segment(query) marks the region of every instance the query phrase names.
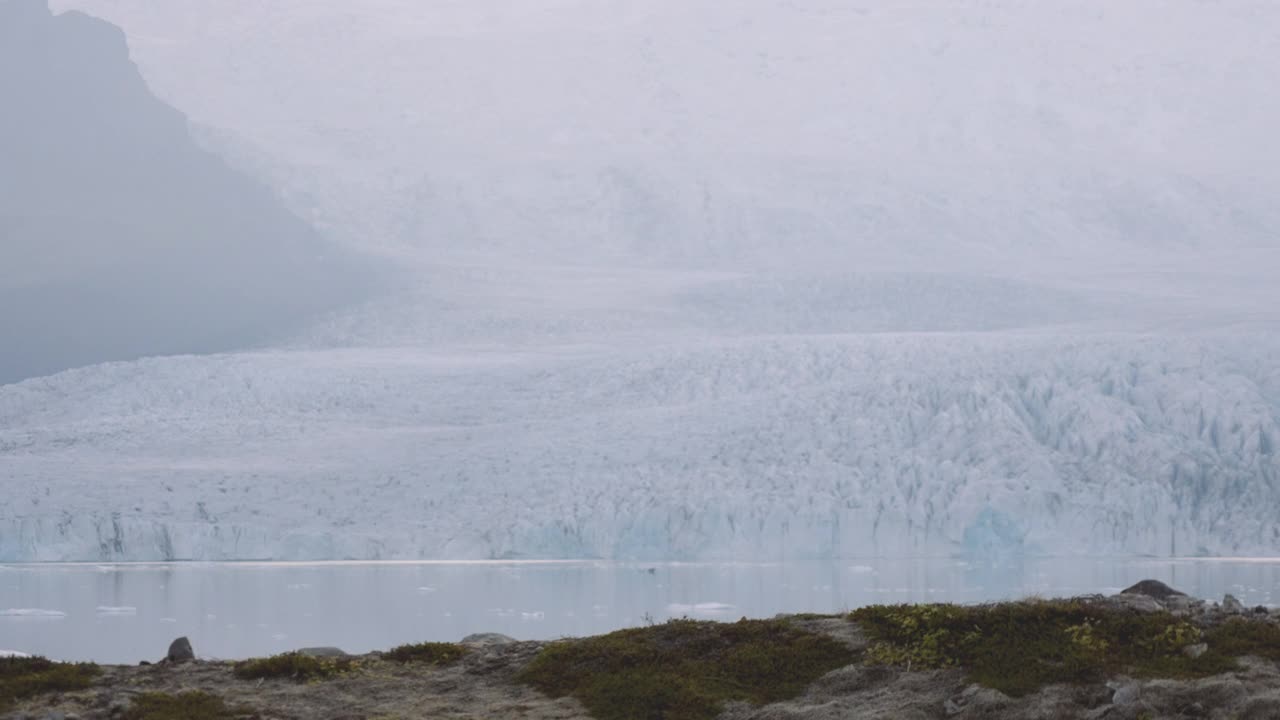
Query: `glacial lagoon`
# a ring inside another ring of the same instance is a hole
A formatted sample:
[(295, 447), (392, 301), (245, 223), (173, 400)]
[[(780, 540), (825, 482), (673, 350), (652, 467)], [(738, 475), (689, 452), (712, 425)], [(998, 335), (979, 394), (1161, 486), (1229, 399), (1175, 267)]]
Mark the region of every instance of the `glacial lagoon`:
[(0, 648), (64, 660), (127, 663), (160, 659), (173, 638), (188, 635), (200, 657), (231, 659), (272, 654), (307, 646), (332, 645), (356, 653), (412, 642), (456, 640), (475, 632), (499, 632), (524, 640), (595, 634), (676, 617), (729, 620), (788, 612), (838, 612), (874, 603), (941, 602), (974, 603), (1038, 595), (1046, 597), (1115, 592), (1140, 579), (1155, 578), (1191, 594), (1218, 600), (1229, 592), (1250, 606), (1280, 603), (1280, 559), (1121, 559), (1039, 558), (977, 563), (942, 559), (871, 559), (777, 564), (558, 562), (40, 564), (0, 566)]

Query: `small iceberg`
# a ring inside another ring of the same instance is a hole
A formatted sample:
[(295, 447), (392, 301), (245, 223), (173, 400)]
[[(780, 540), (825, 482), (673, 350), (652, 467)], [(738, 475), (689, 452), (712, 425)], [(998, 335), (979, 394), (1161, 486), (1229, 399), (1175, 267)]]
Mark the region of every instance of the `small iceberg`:
[(14, 609), (0, 610), (0, 617), (13, 618), (46, 619), (61, 619), (66, 617), (66, 613), (61, 611), (44, 609), (34, 609), (25, 608), (21, 609)]
[(0, 658), (32, 658), (30, 654), (9, 650), (0, 650)]
[(98, 616), (132, 616), (137, 614), (137, 608), (132, 606), (98, 606), (95, 611)]
[(736, 609), (734, 605), (714, 602), (703, 602), (705, 603), (686, 604), (672, 603), (667, 606), (667, 612), (674, 614), (714, 615), (731, 612)]

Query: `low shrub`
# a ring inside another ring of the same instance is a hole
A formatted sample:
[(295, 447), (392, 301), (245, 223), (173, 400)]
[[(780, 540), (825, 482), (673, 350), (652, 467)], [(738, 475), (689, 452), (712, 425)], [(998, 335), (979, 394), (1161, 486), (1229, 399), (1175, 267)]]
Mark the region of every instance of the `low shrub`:
[(74, 691), (87, 688), (101, 671), (97, 665), (89, 663), (58, 663), (41, 657), (23, 658), (6, 658), (0, 658), (0, 713), (5, 711), (20, 701), (45, 693)]
[(856, 655), (842, 644), (826, 636), (805, 632), (784, 620), (743, 620), (732, 624), (678, 620), (642, 628), (623, 630), (599, 637), (559, 642), (546, 647), (518, 676), (518, 680), (554, 697), (575, 696), (598, 720), (710, 720), (718, 715), (726, 701), (739, 700), (759, 705), (795, 697), (820, 676), (856, 661)]
[(440, 666), (448, 665), (458, 661), (469, 652), (464, 646), (452, 643), (427, 642), (416, 644), (398, 646), (384, 653), (384, 658), (403, 663), (419, 663)]
[(358, 665), (353, 658), (326, 658), (314, 657), (292, 652), (265, 658), (251, 659), (235, 663), (233, 670), (235, 677), (243, 680), (266, 679), (287, 679), (299, 682), (303, 682), (328, 679), (354, 670)]
[(222, 698), (202, 691), (189, 691), (174, 695), (154, 692), (140, 694), (134, 698), (129, 708), (122, 716), (122, 720), (247, 720), (260, 717), (258, 713), (246, 708), (228, 706)]
[[(964, 668), (971, 680), (1014, 696), (1030, 693), (1047, 684), (1062, 682), (1094, 682), (1120, 671), (1140, 676), (1179, 678), (1204, 677), (1233, 669), (1240, 649), (1250, 642), (1246, 632), (1205, 631), (1168, 613), (1139, 614), (1112, 609), (1084, 601), (1064, 600), (1060, 601), (1031, 601), (980, 606), (936, 605), (872, 606), (855, 611), (851, 616), (865, 630), (872, 642), (867, 653), (868, 662), (918, 668)], [(1205, 642), (1209, 650), (1195, 659), (1183, 652), (1184, 647)], [(1238, 647), (1224, 641), (1235, 637)]]

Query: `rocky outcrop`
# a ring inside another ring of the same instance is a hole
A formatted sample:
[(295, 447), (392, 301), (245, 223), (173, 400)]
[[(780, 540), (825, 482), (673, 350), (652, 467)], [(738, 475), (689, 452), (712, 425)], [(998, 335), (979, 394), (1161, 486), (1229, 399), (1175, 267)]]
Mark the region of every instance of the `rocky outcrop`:
[[(519, 674), (549, 643), (519, 642), (493, 633), (465, 637), (466, 653), (456, 662), (443, 665), (394, 662), (380, 652), (350, 659), (354, 668), (339, 681), (310, 683), (299, 693), (290, 680), (237, 681), (230, 664), (198, 661), (142, 667), (107, 667), (98, 682), (87, 692), (43, 697), (21, 709), (32, 718), (56, 712), (85, 717), (111, 717), (111, 708), (126, 708), (140, 686), (155, 694), (200, 691), (228, 699), (267, 718), (304, 717), (325, 720), (350, 717), (449, 716), (523, 718), (527, 720), (566, 720), (592, 717), (574, 698), (550, 698), (516, 681)], [(1225, 720), (1232, 718), (1260, 720), (1280, 717), (1280, 663), (1244, 655), (1232, 671), (1192, 680), (1116, 676), (1094, 682), (1051, 684), (1017, 698), (973, 682), (962, 668), (927, 669), (856, 663), (828, 672), (796, 697), (771, 704), (728, 703), (718, 720), (925, 720), (999, 718), (1014, 720), (1134, 720), (1156, 718)], [(1112, 596), (1091, 596), (1080, 600), (1101, 604), (1117, 613), (1154, 612), (1133, 600), (1140, 597), (1159, 606), (1155, 612), (1171, 612), (1203, 624), (1230, 622), (1280, 623), (1278, 614), (1254, 608), (1242, 618), (1225, 607), (1147, 585)], [(849, 616), (787, 616), (795, 628), (836, 639), (859, 657), (870, 647), (865, 633)], [(337, 648), (313, 648), (301, 652), (321, 658), (337, 657)], [(1188, 655), (1208, 651), (1197, 642), (1183, 649)]]
[(358, 297), (368, 272), (279, 205), (272, 193), (199, 148), (189, 134), (185, 117), (153, 96), (131, 59), (124, 32), (111, 24), (74, 11), (54, 16), (43, 0), (0, 0), (0, 249), (0, 384), (90, 363), (152, 355), (217, 351), (252, 344), (288, 331), (307, 316)]

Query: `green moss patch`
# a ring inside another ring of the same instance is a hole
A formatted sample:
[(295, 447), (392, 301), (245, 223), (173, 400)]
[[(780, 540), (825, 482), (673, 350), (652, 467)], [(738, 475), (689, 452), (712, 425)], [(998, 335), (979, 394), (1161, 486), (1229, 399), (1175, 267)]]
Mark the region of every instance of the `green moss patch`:
[(418, 663), (439, 666), (449, 665), (461, 659), (469, 651), (464, 646), (453, 643), (426, 642), (417, 644), (399, 646), (385, 653), (383, 657), (390, 660), (403, 663)]
[[(1207, 631), (1168, 613), (1137, 614), (1082, 601), (1034, 601), (981, 606), (929, 605), (871, 606), (851, 614), (873, 641), (866, 654), (869, 662), (917, 668), (963, 667), (973, 681), (1018, 697), (1048, 684), (1062, 682), (1095, 682), (1120, 672), (1149, 677), (1192, 678), (1213, 675), (1235, 669), (1237, 655), (1280, 653), (1280, 637), (1274, 626), (1240, 620)], [(1195, 659), (1183, 652), (1187, 646), (1205, 643), (1209, 650)]]
[(709, 720), (717, 716), (727, 700), (740, 700), (759, 705), (795, 697), (820, 676), (856, 661), (855, 653), (834, 639), (802, 631), (784, 620), (744, 620), (731, 624), (677, 620), (649, 627), (624, 630), (598, 637), (554, 643), (543, 650), (519, 675), (518, 680), (554, 697), (575, 696), (598, 720)]
[(266, 658), (251, 659), (235, 663), (233, 670), (235, 677), (244, 680), (269, 679), (287, 679), (299, 682), (315, 681), (329, 679), (352, 671), (358, 667), (357, 661), (351, 658), (322, 658), (293, 653), (287, 653)]
[(211, 694), (199, 691), (190, 691), (174, 695), (162, 693), (145, 693), (135, 697), (129, 708), (122, 716), (123, 720), (247, 720), (260, 717), (256, 712), (246, 708), (228, 706), (222, 698)]
[(1253, 656), (1280, 662), (1280, 625), (1270, 622), (1240, 618), (1233, 618), (1205, 633), (1208, 645), (1227, 655), (1235, 657), (1246, 656)]
[(74, 664), (53, 662), (44, 658), (0, 658), (0, 712), (7, 710), (18, 702), (42, 694), (80, 690), (88, 687), (96, 676), (100, 674), (100, 669), (97, 665), (86, 663)]

